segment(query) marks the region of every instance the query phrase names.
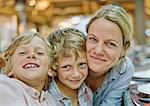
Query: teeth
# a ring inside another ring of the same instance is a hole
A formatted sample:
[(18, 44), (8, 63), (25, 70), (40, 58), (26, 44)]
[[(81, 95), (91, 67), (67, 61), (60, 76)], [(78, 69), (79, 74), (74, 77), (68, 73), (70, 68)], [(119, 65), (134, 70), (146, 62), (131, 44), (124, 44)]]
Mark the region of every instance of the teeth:
[(34, 68), (38, 67), (34, 64), (27, 64), (27, 66), (26, 64), (24, 68)]

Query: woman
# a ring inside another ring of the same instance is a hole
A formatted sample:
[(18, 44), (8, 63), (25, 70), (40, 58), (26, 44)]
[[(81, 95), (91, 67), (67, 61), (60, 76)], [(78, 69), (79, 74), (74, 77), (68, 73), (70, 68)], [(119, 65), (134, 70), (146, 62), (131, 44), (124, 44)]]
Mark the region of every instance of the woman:
[(132, 30), (128, 15), (126, 11), (121, 7), (115, 4), (107, 4), (97, 11), (95, 15), (90, 20), (87, 26), (87, 32), (88, 34), (86, 43), (87, 57), (89, 68), (89, 74), (87, 80), (86, 78), (86, 83), (92, 90), (94, 95), (93, 100), (94, 106), (121, 106), (123, 93), (126, 91), (131, 81), (134, 68), (132, 63), (125, 55), (126, 52), (130, 45), (130, 37), (132, 34)]

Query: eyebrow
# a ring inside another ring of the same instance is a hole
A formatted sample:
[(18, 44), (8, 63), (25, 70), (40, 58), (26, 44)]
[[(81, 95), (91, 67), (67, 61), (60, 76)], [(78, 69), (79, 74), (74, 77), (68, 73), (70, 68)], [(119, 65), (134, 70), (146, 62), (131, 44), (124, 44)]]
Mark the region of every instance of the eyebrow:
[(87, 35), (91, 35), (95, 37), (97, 37), (93, 34), (89, 34)]
[(109, 41), (113, 41), (117, 43), (120, 43), (118, 41), (111, 39), (107, 40)]
[[(119, 44), (119, 42), (113, 39), (109, 39), (108, 41), (113, 41)], [(95, 37), (97, 37), (93, 34), (89, 34), (87, 35), (91, 35)]]

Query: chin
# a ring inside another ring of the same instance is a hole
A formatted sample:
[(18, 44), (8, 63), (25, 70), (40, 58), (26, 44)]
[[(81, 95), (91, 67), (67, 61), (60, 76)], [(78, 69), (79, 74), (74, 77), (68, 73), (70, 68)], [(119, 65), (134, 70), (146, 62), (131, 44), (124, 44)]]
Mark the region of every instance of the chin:
[(82, 85), (80, 84), (74, 84), (76, 85), (71, 84), (73, 85), (69, 87), (72, 89), (77, 89)]
[(70, 87), (70, 88), (75, 90), (79, 88), (81, 86), (74, 86)]
[(97, 66), (91, 64), (90, 66), (89, 64), (89, 69), (94, 72), (98, 72), (103, 68), (99, 67), (95, 67)]

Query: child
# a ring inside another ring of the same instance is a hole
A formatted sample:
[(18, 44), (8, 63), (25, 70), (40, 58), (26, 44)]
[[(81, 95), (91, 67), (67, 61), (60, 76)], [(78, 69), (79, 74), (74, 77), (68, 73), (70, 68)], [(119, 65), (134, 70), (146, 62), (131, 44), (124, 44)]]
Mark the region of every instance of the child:
[(83, 33), (82, 34), (79, 30), (71, 28), (65, 28), (63, 29), (59, 29), (50, 34), (48, 38), (49, 42), (51, 42), (54, 47), (55, 55), (55, 61), (52, 65), (52, 69), (56, 72), (57, 76), (58, 77), (55, 77), (50, 84), (49, 92), (54, 96), (57, 102), (57, 106), (92, 106), (92, 93), (90, 89), (83, 83), (86, 78), (88, 73), (88, 69), (86, 57), (85, 40)]
[(52, 61), (52, 57), (53, 49), (49, 42), (38, 34), (34, 32), (31, 29), (31, 31), (23, 35), (18, 36), (12, 43), (5, 52), (6, 64), (4, 68), (4, 72), (3, 73), (7, 74), (9, 77), (3, 74), (0, 75), (0, 106), (55, 106), (56, 102), (55, 104), (53, 97), (46, 91), (48, 86), (48, 82), (49, 80), (48, 75), (52, 77), (52, 72), (50, 69), (50, 65)]

